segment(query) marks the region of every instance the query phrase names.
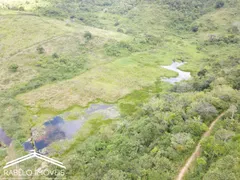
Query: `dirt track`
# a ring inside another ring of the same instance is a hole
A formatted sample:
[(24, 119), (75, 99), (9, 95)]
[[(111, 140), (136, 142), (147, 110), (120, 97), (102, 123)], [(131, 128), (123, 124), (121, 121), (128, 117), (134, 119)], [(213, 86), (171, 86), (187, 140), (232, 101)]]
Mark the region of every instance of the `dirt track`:
[(214, 127), (217, 122), (225, 113), (224, 111), (223, 113), (222, 113), (210, 124), (209, 128), (203, 135), (196, 147), (195, 150), (186, 162), (179, 172), (178, 176), (177, 176), (176, 180), (183, 180), (184, 177), (191, 165), (200, 155), (201, 150), (201, 146), (200, 144), (201, 140), (210, 135)]

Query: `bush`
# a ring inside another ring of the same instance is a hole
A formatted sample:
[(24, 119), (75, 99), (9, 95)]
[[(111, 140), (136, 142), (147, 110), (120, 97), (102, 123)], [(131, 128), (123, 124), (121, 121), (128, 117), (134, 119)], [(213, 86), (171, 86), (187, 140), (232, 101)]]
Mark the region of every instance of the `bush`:
[(92, 35), (91, 32), (87, 31), (84, 33), (84, 37), (87, 41), (88, 40), (92, 39)]
[(134, 34), (133, 30), (132, 29), (128, 29), (128, 31), (127, 29), (125, 33), (128, 34)]
[(215, 6), (215, 8), (222, 8), (224, 6), (224, 2), (220, 1), (218, 1)]
[(52, 58), (57, 59), (55, 58), (59, 58), (59, 57), (57, 53), (53, 53), (55, 54), (52, 54)]
[(116, 42), (118, 43), (110, 44), (106, 44), (105, 47), (106, 49), (105, 50), (107, 55), (111, 56), (115, 56), (117, 57), (121, 56), (128, 55), (128, 54), (136, 51), (137, 50), (133, 48), (129, 43), (125, 42)]
[(198, 30), (198, 26), (193, 26), (192, 29), (193, 32), (197, 32)]
[(24, 7), (20, 6), (22, 7), (19, 7), (19, 11), (25, 11)]
[(39, 54), (43, 54), (45, 51), (45, 50), (42, 46), (38, 46), (37, 49), (36, 49)]
[(80, 22), (81, 21), (84, 21), (84, 18), (83, 17), (79, 17)]
[(118, 26), (120, 24), (117, 20), (117, 22), (115, 22), (114, 26)]
[(205, 101), (202, 101), (198, 102), (194, 102), (192, 105), (192, 111), (194, 115), (195, 116), (200, 115), (203, 119), (204, 120), (210, 121), (212, 119), (216, 116), (218, 112), (216, 108), (211, 104)]
[(237, 44), (239, 42), (239, 38), (233, 34), (228, 34), (230, 35), (221, 36), (223, 37), (217, 37), (214, 35), (210, 35), (209, 42), (206, 42), (205, 45), (213, 44), (217, 44), (221, 45), (222, 43), (229, 44)]
[(118, 27), (117, 32), (124, 33), (123, 29), (119, 28)]
[(205, 69), (201, 69), (203, 70), (201, 70), (196, 74), (200, 77), (204, 77), (208, 71)]
[(17, 64), (13, 64), (9, 66), (9, 70), (12, 72), (17, 72), (17, 71), (19, 67)]
[[(0, 159), (1, 161), (4, 160), (4, 159), (7, 155), (6, 149), (1, 148), (0, 150)], [(1, 144), (0, 146), (1, 147)]]

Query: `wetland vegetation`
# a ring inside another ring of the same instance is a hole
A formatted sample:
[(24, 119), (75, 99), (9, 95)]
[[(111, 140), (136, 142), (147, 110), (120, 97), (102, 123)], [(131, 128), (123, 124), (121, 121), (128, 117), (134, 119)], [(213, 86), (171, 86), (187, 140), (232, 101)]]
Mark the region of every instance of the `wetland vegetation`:
[[(2, 168), (7, 162), (27, 154), (31, 146), (25, 142), (35, 142), (35, 147), (43, 153), (62, 162), (66, 167), (64, 179), (113, 180), (144, 180), (175, 179), (200, 140), (201, 151), (186, 173), (183, 179), (236, 180), (240, 178), (240, 106), (240, 3), (236, 0), (130, 0), (0, 0), (0, 168), (0, 179), (5, 177)], [(33, 169), (40, 168), (53, 169), (57, 167), (32, 160), (12, 168)], [(200, 139), (208, 129), (210, 124), (224, 112), (223, 116), (216, 123), (210, 135)], [(64, 178), (57, 174), (38, 177), (42, 179), (55, 179)]]

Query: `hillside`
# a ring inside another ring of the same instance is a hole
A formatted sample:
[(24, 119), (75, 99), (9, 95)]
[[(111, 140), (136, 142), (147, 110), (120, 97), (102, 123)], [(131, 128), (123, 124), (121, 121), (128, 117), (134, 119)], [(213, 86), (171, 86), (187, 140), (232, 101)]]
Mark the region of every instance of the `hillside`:
[[(41, 153), (62, 162), (66, 168), (64, 175), (58, 174), (38, 175), (38, 178), (59, 179), (101, 179), (105, 180), (146, 179), (154, 180), (163, 179), (175, 179), (184, 164), (194, 151), (195, 147), (199, 146), (198, 155), (184, 175), (184, 179), (239, 179), (240, 110), (239, 106), (240, 96), (240, 3), (236, 0), (221, 1), (215, 0), (202, 0), (198, 1), (184, 0), (130, 0), (0, 0), (0, 130), (4, 132), (0, 137), (0, 166), (4, 167), (7, 162), (27, 154), (26, 143)], [(56, 170), (55, 166), (36, 160), (29, 160), (9, 169), (29, 169)], [(210, 125), (222, 112), (226, 113), (215, 123), (210, 135), (202, 137)], [(0, 178), (17, 178), (13, 174), (7, 175), (0, 169)], [(11, 144), (4, 143), (7, 139), (11, 139)], [(181, 77), (188, 73), (191, 78)], [(170, 83), (174, 79), (179, 83)], [(27, 179), (37, 178), (31, 175)]]

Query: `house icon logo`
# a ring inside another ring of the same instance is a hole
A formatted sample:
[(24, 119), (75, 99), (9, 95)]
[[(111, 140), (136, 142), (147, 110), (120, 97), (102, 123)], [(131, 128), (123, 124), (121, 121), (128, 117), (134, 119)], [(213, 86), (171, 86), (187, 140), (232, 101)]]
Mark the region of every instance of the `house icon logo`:
[(64, 164), (56, 160), (43, 155), (38, 153), (34, 150), (29, 151), (31, 152), (30, 154), (26, 155), (14, 160), (7, 163), (3, 168), (4, 169), (8, 168), (15, 165), (30, 159), (35, 158), (40, 159), (47, 162), (55, 165), (64, 169), (66, 169), (66, 167), (62, 165)]

